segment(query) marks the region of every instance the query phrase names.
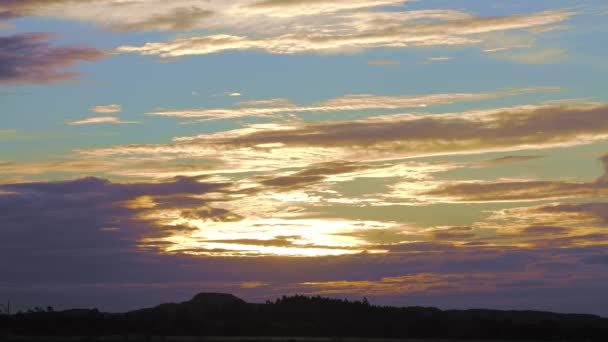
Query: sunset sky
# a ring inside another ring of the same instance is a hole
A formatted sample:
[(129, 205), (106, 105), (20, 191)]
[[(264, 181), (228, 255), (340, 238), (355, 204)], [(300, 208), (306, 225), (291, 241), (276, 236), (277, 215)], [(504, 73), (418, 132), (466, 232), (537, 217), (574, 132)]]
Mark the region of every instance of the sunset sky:
[(96, 0), (0, 0), (0, 303), (10, 299), (17, 308), (52, 305), (57, 308), (94, 307), (113, 312), (186, 299), (198, 292), (229, 292), (254, 303), (293, 293), (357, 299), (366, 296), (373, 304), (434, 306), (444, 308), (535, 309), (608, 315), (608, 3), (604, 0)]

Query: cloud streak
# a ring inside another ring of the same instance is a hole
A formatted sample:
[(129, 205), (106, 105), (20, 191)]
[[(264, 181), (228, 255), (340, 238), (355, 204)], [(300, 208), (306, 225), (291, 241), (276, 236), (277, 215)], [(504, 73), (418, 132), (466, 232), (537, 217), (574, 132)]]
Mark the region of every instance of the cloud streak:
[(95, 117), (79, 120), (66, 122), (67, 125), (75, 126), (95, 124), (138, 124), (142, 122), (136, 121), (124, 121), (119, 118), (115, 117)]
[(236, 104), (241, 108), (222, 108), (171, 110), (148, 112), (148, 115), (194, 119), (198, 122), (249, 117), (276, 118), (292, 114), (322, 112), (342, 112), (372, 110), (392, 110), (406, 108), (422, 108), (459, 102), (478, 101), (510, 96), (516, 96), (534, 92), (551, 91), (558, 91), (559, 87), (532, 87), (492, 92), (478, 93), (449, 93), (441, 94), (384, 96), (368, 94), (353, 94), (327, 100), (307, 106), (296, 105), (285, 99), (276, 99), (240, 102)]
[(539, 155), (513, 155), (511, 156), (505, 156), (492, 159), (484, 160), (474, 163), (480, 167), (484, 167), (500, 165), (514, 163), (525, 162), (540, 159), (546, 157)]
[[(175, 148), (189, 148), (190, 144), (202, 143), (233, 148), (261, 146), (271, 146), (279, 148), (300, 147), (312, 147), (375, 151), (381, 156), (383, 152), (405, 157), (466, 152), (470, 153), (497, 150), (522, 150), (547, 146), (572, 146), (605, 139), (608, 134), (608, 106), (602, 105), (567, 106), (527, 106), (491, 110), (449, 114), (420, 114), (386, 115), (360, 120), (342, 122), (304, 123), (277, 125), (252, 125), (248, 128), (210, 135), (177, 138)], [(151, 146), (151, 149), (162, 151), (164, 146)], [(133, 152), (137, 152), (138, 147), (133, 145)], [(166, 145), (169, 151), (172, 146)]]
[(100, 105), (91, 107), (89, 111), (100, 114), (110, 114), (117, 113), (122, 111), (122, 106), (118, 104), (112, 104), (108, 105)]
[(566, 20), (575, 13), (556, 11), (548, 11), (524, 15), (517, 15), (506, 17), (461, 19), (444, 23), (404, 24), (388, 29), (346, 34), (307, 34), (287, 34), (270, 37), (255, 38), (237, 35), (221, 34), (177, 39), (169, 42), (147, 43), (141, 46), (122, 46), (116, 49), (116, 53), (136, 53), (144, 55), (157, 55), (164, 58), (192, 55), (200, 55), (237, 50), (260, 50), (268, 53), (279, 54), (314, 53), (335, 53), (354, 52), (372, 48), (399, 48), (429, 46), (467, 45), (482, 42), (477, 36), (484, 33), (496, 32), (537, 27)]

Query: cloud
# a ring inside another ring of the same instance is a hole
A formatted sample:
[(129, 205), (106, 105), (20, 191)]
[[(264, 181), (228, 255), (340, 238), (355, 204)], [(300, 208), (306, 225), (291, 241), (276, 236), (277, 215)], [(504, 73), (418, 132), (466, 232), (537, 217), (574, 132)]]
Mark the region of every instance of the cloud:
[[(10, 282), (0, 286), (0, 294), (9, 294), (23, 303), (51, 303), (59, 293), (71, 292), (69, 306), (98, 306), (102, 309), (120, 310), (155, 304), (159, 296), (173, 298), (180, 293), (194, 293), (203, 288), (243, 295), (247, 299), (264, 299), (290, 292), (356, 297), (367, 296), (375, 302), (388, 301), (395, 304), (393, 296), (398, 296), (410, 304), (473, 306), (471, 300), (484, 293), (483, 306), (504, 305), (498, 298), (516, 293), (531, 296), (517, 305), (528, 308), (556, 304), (545, 296), (548, 291), (557, 291), (560, 298), (566, 295), (580, 295), (580, 290), (597, 300), (608, 282), (605, 276), (605, 263), (598, 262), (606, 242), (598, 239), (595, 245), (585, 245), (592, 237), (571, 238), (563, 233), (572, 231), (558, 228), (530, 228), (528, 239), (553, 238), (561, 248), (543, 247), (540, 242), (527, 248), (515, 248), (507, 242), (502, 245), (458, 244), (459, 241), (476, 241), (478, 227), (441, 227), (428, 231), (427, 242), (402, 243), (370, 238), (370, 232), (399, 234), (409, 229), (393, 223), (338, 219), (266, 219), (239, 216), (236, 212), (215, 207), (216, 203), (205, 197), (220, 193), (237, 195), (230, 183), (211, 182), (208, 177), (179, 177), (156, 182), (118, 183), (96, 178), (56, 182), (36, 182), (0, 186), (0, 262), (0, 271)], [(333, 174), (334, 170), (328, 166), (311, 168), (306, 174)], [(270, 256), (277, 252), (300, 256), (296, 258)], [(567, 303), (561, 303), (552, 309), (569, 310)], [(457, 241), (452, 243), (432, 241), (433, 237)], [(18, 269), (9, 260), (20, 259)], [(589, 294), (591, 284), (598, 288)], [(373, 254), (374, 250), (385, 250), (380, 254)], [(544, 296), (532, 295), (543, 290)], [(202, 268), (206, 272), (191, 272)]]
[[(532, 48), (536, 45), (537, 37), (533, 35), (525, 34), (521, 32), (514, 33), (508, 32), (502, 32), (498, 33), (493, 33), (489, 35), (484, 35), (484, 40), (482, 44), (482, 51), (486, 53), (493, 54), (498, 52), (516, 49), (527, 49)], [(547, 26), (542, 26), (538, 28), (543, 28)]]
[(347, 2), (327, 0), (307, 1), (274, 1), (238, 0), (228, 3), (218, 0), (201, 1), (191, 0), (166, 1), (156, 0), (140, 0), (117, 2), (110, 0), (86, 0), (82, 1), (64, 0), (25, 0), (21, 1), (4, 1), (0, 10), (3, 17), (34, 16), (53, 17), (94, 23), (113, 31), (151, 31), (156, 30), (213, 32), (209, 35), (179, 38), (169, 42), (150, 42), (140, 46), (122, 46), (116, 49), (116, 53), (137, 53), (147, 55), (157, 55), (163, 58), (214, 53), (235, 50), (256, 50), (279, 54), (314, 53), (351, 53), (373, 48), (401, 48), (425, 46), (444, 46), (477, 44), (492, 40), (494, 35), (515, 30), (530, 30), (541, 33), (567, 20), (577, 13), (564, 11), (548, 11), (499, 17), (476, 17), (463, 11), (444, 9), (405, 10), (404, 1), (390, 0), (360, 0)]
[(425, 60), (421, 62), (418, 63), (420, 64), (432, 64), (438, 62), (442, 62), (447, 61), (453, 59), (452, 57), (443, 56), (441, 57), (430, 57)]
[(293, 107), (295, 106), (290, 100), (282, 98), (275, 98), (271, 99), (256, 100), (244, 101), (240, 101), (235, 104), (240, 107), (279, 107), (277, 108)]
[(190, 143), (203, 142), (231, 148), (262, 145), (275, 146), (279, 148), (300, 147), (348, 148), (355, 151), (362, 149), (380, 152), (392, 152), (402, 157), (463, 152), (481, 152), (493, 150), (510, 150), (536, 148), (544, 146), (570, 146), (603, 139), (608, 135), (608, 107), (604, 105), (592, 105), (588, 106), (539, 106), (507, 108), (475, 112), (431, 115), (425, 114), (387, 115), (361, 120), (338, 122), (324, 122), (300, 123), (280, 125), (252, 125), (248, 128), (210, 135), (204, 135), (174, 139), (177, 142)]
[(117, 113), (122, 111), (122, 106), (118, 104), (112, 104), (108, 105), (100, 105), (91, 107), (89, 111), (100, 114), (110, 114)]
[[(82, 221), (75, 225), (85, 224), (97, 231), (96, 235), (110, 232), (118, 234), (131, 234), (131, 240), (124, 243), (159, 253), (226, 256), (279, 255), (306, 256), (353, 254), (368, 249), (373, 252), (368, 243), (356, 237), (347, 235), (352, 231), (390, 228), (395, 224), (367, 221), (267, 218), (260, 215), (245, 218), (236, 211), (210, 206), (214, 203), (220, 205), (228, 199), (203, 198), (206, 194), (220, 193), (236, 196), (231, 200), (237, 202), (239, 195), (251, 196), (251, 191), (240, 194), (228, 183), (208, 182), (206, 177), (180, 177), (155, 183), (114, 183), (98, 178), (90, 177), (71, 181), (10, 184), (0, 186), (4, 194), (0, 196), (0, 212), (6, 211), (2, 222), (12, 230), (22, 227), (23, 231), (15, 230), (16, 234), (25, 234), (36, 226), (23, 226), (32, 221), (41, 222), (48, 218), (48, 226), (53, 226), (53, 221)], [(15, 206), (20, 206), (21, 211), (7, 212)], [(55, 234), (70, 227), (56, 227)], [(36, 212), (27, 220), (23, 221), (29, 212)], [(69, 243), (63, 240), (60, 244)]]
[(517, 201), (536, 200), (559, 199), (577, 197), (584, 197), (603, 196), (608, 194), (608, 188), (596, 187), (595, 184), (587, 183), (573, 183), (557, 181), (516, 181), (512, 182), (476, 182), (464, 183), (458, 182), (441, 186), (439, 188), (422, 193), (433, 198), (467, 202), (504, 202)]
[[(66, 160), (31, 163), (0, 163), (0, 172), (45, 178), (36, 172), (54, 172), (49, 177), (65, 177), (59, 172), (153, 178), (154, 182), (120, 183), (94, 178), (55, 182), (0, 185), (0, 274), (11, 280), (0, 285), (0, 296), (33, 306), (70, 295), (70, 305), (120, 309), (152, 304), (160, 297), (178, 301), (179, 293), (195, 293), (202, 288), (247, 295), (245, 299), (266, 299), (278, 294), (295, 292), (375, 296), (376, 300), (395, 303), (458, 306), (522, 306), (569, 310), (583, 302), (588, 310), (606, 310), (601, 299), (607, 283), (605, 262), (596, 262), (605, 250), (606, 236), (599, 233), (607, 211), (604, 204), (558, 204), (535, 209), (534, 216), (510, 217), (515, 223), (493, 226), (484, 221), (455, 227), (429, 227), (389, 221), (397, 210), (402, 220), (414, 219), (401, 203), (374, 213), (383, 221), (362, 218), (392, 180), (438, 184), (430, 175), (452, 167), (447, 164), (384, 160), (432, 155), (567, 146), (605, 139), (607, 133), (605, 104), (532, 106), (441, 114), (409, 113), (338, 122), (280, 121), (268, 124), (245, 125), (242, 129), (177, 138), (173, 142), (83, 149)], [(405, 35), (405, 28), (416, 28), (419, 38), (434, 30), (453, 30), (441, 21), (463, 24), (453, 31), (469, 40), (486, 40), (462, 30), (477, 19), (461, 11), (411, 12), (398, 13), (378, 7), (369, 12), (359, 12), (367, 6), (402, 4), (394, 1), (223, 1), (219, 12), (215, 1), (23, 1), (11, 1), (19, 15), (45, 15), (89, 20), (114, 30), (185, 30), (203, 28), (211, 32), (231, 31), (230, 36), (277, 38), (290, 31), (297, 36), (355, 37), (363, 40), (376, 29)], [(297, 113), (403, 109), (526, 93), (519, 90), (477, 94), (443, 94), (412, 96), (349, 95), (309, 105), (296, 105), (284, 99), (245, 101), (231, 108), (183, 110), (196, 120), (263, 115), (273, 119)], [(607, 180), (604, 176), (593, 184), (570, 182), (569, 193), (585, 193), (587, 189), (603, 187)], [(490, 165), (531, 160), (536, 156), (509, 156), (486, 161)], [(250, 15), (232, 15), (222, 27), (217, 21), (226, 17), (223, 7)], [(204, 173), (205, 177), (162, 178), (175, 173), (189, 175)], [(360, 43), (342, 42), (345, 50)], [(262, 16), (267, 20), (250, 21), (251, 16)]]
[[(73, 155), (72, 158), (53, 159), (33, 162), (0, 162), (0, 173), (13, 175), (26, 178), (60, 172), (69, 174), (74, 177), (92, 175), (107, 175), (111, 177), (127, 178), (139, 180), (164, 179), (176, 176), (197, 176), (214, 172), (214, 165), (197, 160), (183, 161), (177, 162), (163, 158), (106, 159), (82, 158)], [(11, 134), (5, 139), (14, 139)], [(5, 138), (0, 136), (0, 140)]]
[[(122, 202), (142, 196), (172, 196), (178, 204), (179, 198), (192, 194), (199, 194), (220, 190), (227, 185), (220, 183), (204, 183), (198, 178), (177, 178), (160, 183), (115, 183), (93, 177), (68, 181), (9, 184), (0, 185), (0, 190), (12, 192), (8, 195), (0, 195), (0, 212), (2, 212), (2, 226), (3, 244), (12, 245), (14, 249), (24, 248), (23, 241), (33, 234), (38, 237), (27, 244), (28, 248), (34, 249), (41, 248), (46, 251), (82, 249), (84, 253), (89, 246), (108, 247), (101, 253), (110, 253), (117, 248), (122, 249), (134, 247), (141, 235), (155, 234), (150, 225), (143, 225), (136, 220), (137, 210), (118, 205)], [(99, 230), (106, 227), (125, 228), (114, 232), (117, 236), (108, 236), (107, 231)], [(122, 243), (114, 243), (122, 238)], [(199, 201), (199, 205), (204, 205), (203, 201)], [(135, 227), (142, 229), (138, 232)]]
[(528, 235), (544, 235), (548, 234), (553, 235), (559, 235), (568, 233), (570, 230), (569, 228), (556, 226), (529, 226), (522, 230), (522, 233)]
[[(79, 159), (89, 160), (164, 161), (188, 159), (198, 160), (207, 165), (207, 169), (199, 167), (200, 172), (209, 172), (210, 168), (221, 174), (236, 174), (240, 172), (266, 172), (291, 168), (306, 168), (313, 164), (342, 161), (367, 163), (429, 156), (514, 151), (559, 147), (575, 146), (600, 141), (608, 137), (608, 123), (604, 125), (608, 111), (604, 104), (587, 105), (547, 106), (524, 106), (442, 114), (422, 113), (383, 115), (360, 120), (320, 122), (287, 121), (263, 124), (248, 124), (239, 129), (174, 138), (173, 142), (157, 144), (137, 144), (81, 149), (74, 151)], [(418, 193), (436, 188), (439, 184), (435, 182), (419, 182), (406, 184), (408, 194), (398, 195), (413, 198), (413, 190)], [(566, 186), (580, 194), (595, 191), (593, 186), (573, 182)], [(549, 181), (545, 183), (531, 184), (545, 190), (545, 194), (556, 186)], [(466, 185), (482, 193), (484, 184)], [(520, 195), (524, 193), (526, 185), (516, 185)], [(570, 191), (563, 187), (563, 193)], [(395, 197), (401, 190), (396, 189)], [(134, 176), (138, 168), (133, 168)]]
[(238, 97), (242, 95), (241, 93), (237, 92), (221, 92), (223, 93), (212, 94), (211, 97), (221, 97), (225, 96), (230, 97)]
[(185, 31), (192, 29), (197, 26), (198, 23), (208, 17), (212, 16), (214, 12), (209, 10), (202, 9), (192, 6), (194, 7), (176, 8), (165, 14), (154, 15), (138, 21), (127, 23), (113, 27), (112, 29), (118, 31), (141, 31), (158, 30)]
[(309, 14), (316, 14), (326, 12), (334, 12), (353, 9), (373, 7), (395, 5), (402, 5), (407, 1), (389, 0), (356, 0), (347, 2), (332, 0), (265, 0), (257, 1), (248, 6), (259, 10), (267, 11), (276, 15), (290, 15), (287, 13), (283, 14), (282, 12), (291, 11), (296, 11), (296, 13)]
[(608, 203), (602, 202), (596, 203), (570, 204), (562, 204), (545, 206), (537, 208), (537, 212), (552, 213), (571, 214), (578, 215), (579, 218), (584, 218), (586, 217), (597, 220), (604, 223), (608, 223)]
[(78, 61), (92, 61), (101, 58), (105, 53), (93, 48), (76, 46), (56, 47), (51, 45), (46, 41), (53, 35), (49, 33), (30, 33), (0, 37), (0, 83), (11, 84), (36, 83), (54, 83), (69, 80), (79, 76), (77, 72), (64, 71), (65, 68), (74, 64)]
[[(390, 295), (406, 295), (414, 293), (451, 293), (463, 291), (476, 291), (480, 292), (489, 290), (501, 281), (505, 282), (509, 280), (527, 278), (525, 273), (511, 272), (506, 274), (502, 274), (479, 272), (470, 272), (465, 275), (457, 273), (448, 274), (438, 273), (420, 273), (409, 275), (386, 277), (376, 280), (309, 282), (300, 284), (306, 288), (325, 295), (331, 295), (351, 293), (364, 294), (367, 296)], [(537, 284), (546, 284), (546, 282), (540, 282)], [(530, 278), (531, 274), (526, 275)]]
[[(369, 165), (345, 162), (338, 162), (337, 161), (312, 165), (302, 170), (286, 175), (280, 175), (260, 177), (258, 181), (264, 186), (282, 190), (288, 190), (294, 188), (301, 188), (307, 185), (320, 183), (321, 181), (326, 180), (332, 176), (340, 176), (339, 178), (351, 179), (354, 177), (375, 177), (373, 171), (378, 170), (381, 174), (383, 169), (390, 168), (390, 165)], [(389, 171), (388, 174), (398, 174)], [(416, 166), (411, 165), (413, 169)], [(338, 178), (333, 177), (334, 180)]]
[(429, 57), (428, 60), (431, 61), (446, 61), (452, 59), (452, 57)]
[(138, 124), (142, 122), (136, 121), (124, 121), (119, 118), (115, 117), (94, 117), (75, 121), (69, 121), (65, 123), (68, 125), (78, 125), (99, 124)]
[(505, 230), (511, 233), (524, 232), (527, 227), (563, 227), (570, 228), (572, 233), (587, 234), (600, 232), (604, 229), (603, 227), (607, 222), (605, 216), (602, 212), (607, 204), (599, 202), (593, 202), (585, 203), (580, 200), (579, 201), (583, 203), (555, 203), (524, 207), (520, 207), (508, 208), (495, 211), (487, 218), (483, 224), (485, 226), (508, 226), (511, 228)]
[(604, 170), (604, 174), (597, 180), (597, 183), (602, 186), (607, 186), (608, 184), (608, 154), (606, 154), (599, 158)]
[(432, 233), (434, 239), (443, 241), (444, 240), (468, 240), (476, 235), (472, 232), (472, 227), (447, 227), (449, 228), (444, 228), (433, 230)]
[(301, 31), (307, 22), (314, 29), (333, 26), (333, 22), (348, 23), (348, 20), (340, 18), (336, 13), (345, 13), (385, 5), (403, 5), (404, 1), (390, 0), (325, 1), (303, 2), (286, 1), (280, 2), (260, 2), (256, 0), (236, 0), (229, 3), (219, 0), (210, 0), (203, 2), (195, 0), (179, 0), (168, 2), (160, 0), (137, 0), (117, 3), (111, 0), (86, 0), (82, 1), (66, 0), (32, 0), (14, 1), (3, 1), (1, 9), (4, 17), (35, 16), (58, 17), (96, 23), (112, 30), (165, 30), (222, 29), (264, 32), (280, 30), (285, 31)]
[(566, 53), (564, 50), (556, 48), (552, 48), (550, 49), (546, 49), (529, 52), (513, 53), (508, 53), (494, 54), (493, 57), (505, 60), (511, 61), (522, 64), (537, 64), (556, 63), (561, 61), (566, 58)]
[(442, 185), (435, 189), (421, 193), (421, 195), (439, 199), (440, 198), (450, 201), (477, 202), (491, 202), (495, 201), (502, 202), (556, 199), (561, 199), (577, 197), (601, 197), (608, 194), (608, 184), (605, 180), (608, 173), (608, 157), (604, 156), (600, 159), (603, 163), (604, 169), (603, 175), (594, 182), (577, 182), (579, 183), (560, 181), (525, 181), (493, 182), (489, 181), (481, 182), (453, 182)]
[(537, 27), (566, 20), (575, 13), (559, 11), (546, 11), (531, 14), (489, 18), (469, 18), (437, 23), (403, 23), (397, 26), (391, 25), (387, 28), (358, 32), (350, 30), (346, 33), (312, 34), (291, 33), (267, 37), (250, 37), (241, 35), (221, 34), (176, 39), (172, 41), (155, 43), (147, 43), (141, 46), (121, 46), (116, 49), (116, 53), (136, 53), (144, 55), (157, 55), (164, 58), (192, 55), (201, 55), (236, 50), (260, 50), (268, 53), (279, 54), (314, 53), (336, 53), (355, 52), (372, 48), (400, 48), (426, 46), (442, 46), (475, 44), (481, 42), (479, 34)]
[(475, 162), (476, 165), (480, 167), (484, 167), (500, 165), (505, 164), (523, 162), (540, 159), (546, 157), (539, 155), (515, 155), (511, 156), (506, 156)]
[(72, 193), (82, 193), (84, 197), (88, 194), (97, 196), (98, 195), (110, 201), (119, 201), (143, 195), (153, 195), (162, 196), (185, 193), (188, 194), (196, 194), (219, 189), (227, 185), (223, 183), (205, 183), (200, 181), (206, 179), (203, 177), (176, 177), (165, 182), (151, 183), (113, 183), (107, 180), (94, 177), (88, 177), (86, 178), (66, 181), (46, 182), (38, 182), (3, 185), (1, 187), (23, 194), (47, 194), (55, 196), (61, 196)]
[(238, 102), (237, 105), (241, 108), (210, 108), (154, 111), (145, 114), (159, 116), (197, 119), (196, 122), (202, 122), (215, 120), (248, 117), (276, 118), (287, 115), (287, 116), (299, 113), (322, 112), (335, 112), (358, 111), (376, 109), (426, 108), (430, 106), (441, 105), (464, 101), (478, 101), (509, 96), (515, 96), (533, 92), (548, 91), (555, 91), (560, 89), (556, 87), (533, 87), (481, 93), (449, 93), (441, 94), (384, 96), (368, 94), (353, 94), (331, 99), (306, 106), (296, 105), (285, 99), (276, 99)]

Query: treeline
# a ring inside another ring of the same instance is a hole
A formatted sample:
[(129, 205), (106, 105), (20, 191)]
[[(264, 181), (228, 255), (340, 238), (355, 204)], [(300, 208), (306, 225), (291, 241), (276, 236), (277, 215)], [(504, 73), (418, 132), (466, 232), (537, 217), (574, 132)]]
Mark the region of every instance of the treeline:
[(443, 311), (435, 308), (413, 307), (386, 307), (370, 305), (367, 300), (353, 301), (316, 297), (298, 296), (285, 297), (262, 304), (249, 304), (231, 295), (221, 294), (200, 294), (187, 302), (175, 304), (163, 304), (156, 307), (117, 314), (103, 313), (96, 310), (69, 310), (65, 311), (33, 310), (29, 312), (0, 316), (0, 334), (15, 335), (74, 336), (92, 336), (142, 334), (160, 336), (300, 336), (323, 337), (373, 337), (398, 338), (542, 340), (563, 340), (608, 341), (608, 319), (592, 315), (560, 314), (532, 311), (466, 310), (451, 310)]

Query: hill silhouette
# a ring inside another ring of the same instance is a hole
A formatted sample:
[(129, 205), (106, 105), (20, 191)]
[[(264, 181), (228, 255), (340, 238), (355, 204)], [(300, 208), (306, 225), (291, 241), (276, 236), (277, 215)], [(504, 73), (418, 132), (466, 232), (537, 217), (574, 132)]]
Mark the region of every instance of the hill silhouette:
[(425, 307), (392, 307), (371, 305), (366, 301), (352, 301), (319, 297), (287, 296), (261, 304), (250, 304), (230, 294), (214, 293), (200, 293), (188, 301), (180, 303), (169, 303), (124, 313), (104, 313), (94, 309), (77, 309), (57, 311), (37, 309), (12, 315), (0, 315), (0, 337), (20, 335), (35, 336), (96, 336), (141, 334), (153, 336), (284, 336), (406, 338), (459, 339), (560, 340), (608, 341), (608, 319), (593, 315), (575, 314), (563, 314), (535, 311), (508, 311), (477, 309), (471, 310), (443, 310)]

